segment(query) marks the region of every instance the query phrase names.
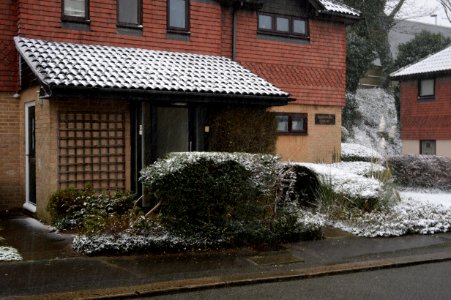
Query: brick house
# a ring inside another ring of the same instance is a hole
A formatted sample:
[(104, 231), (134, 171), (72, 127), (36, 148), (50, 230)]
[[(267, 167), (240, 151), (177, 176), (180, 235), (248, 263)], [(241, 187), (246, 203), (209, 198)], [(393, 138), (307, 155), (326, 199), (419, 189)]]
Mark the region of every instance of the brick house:
[(346, 25), (361, 18), (358, 11), (330, 0), (282, 0), (272, 1), (250, 0), (63, 0), (51, 1), (7, 0), (0, 3), (2, 63), (0, 70), (0, 210), (23, 207), (44, 218), (47, 199), (54, 190), (71, 186), (81, 187), (90, 182), (98, 189), (125, 189), (139, 192), (138, 173), (141, 167), (170, 151), (208, 151), (205, 141), (209, 128), (206, 116), (211, 108), (238, 105), (267, 107), (276, 113), (279, 133), (276, 150), (284, 159), (299, 161), (331, 161), (340, 150), (341, 112), (345, 99)]
[(391, 78), (400, 81), (401, 133), (402, 145), (402, 153), (407, 154), (438, 155), (451, 157), (451, 46), (441, 51), (425, 58), (414, 64), (409, 65), (391, 74)]

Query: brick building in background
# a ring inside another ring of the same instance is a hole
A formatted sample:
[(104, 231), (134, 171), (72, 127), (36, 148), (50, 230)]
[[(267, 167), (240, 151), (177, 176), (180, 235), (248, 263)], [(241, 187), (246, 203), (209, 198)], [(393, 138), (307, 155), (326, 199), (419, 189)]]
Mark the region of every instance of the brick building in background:
[(451, 46), (441, 51), (425, 58), (418, 62), (405, 67), (391, 74), (391, 78), (400, 81), (400, 85), (401, 137), (403, 146), (402, 149), (403, 154), (412, 154), (435, 155), (447, 156), (451, 158)]
[(125, 189), (139, 192), (138, 172), (142, 166), (170, 151), (208, 151), (205, 140), (209, 133), (208, 114), (210, 109), (233, 106), (267, 107), (276, 113), (279, 134), (275, 151), (285, 159), (296, 161), (331, 161), (340, 151), (341, 127), (341, 110), (345, 102), (346, 25), (361, 18), (358, 11), (330, 0), (245, 0), (65, 0), (57, 1), (6, 0), (0, 4), (1, 52), (0, 77), (0, 210), (23, 207), (44, 217), (47, 200), (52, 191), (70, 186), (81, 187), (88, 183), (99, 189)]

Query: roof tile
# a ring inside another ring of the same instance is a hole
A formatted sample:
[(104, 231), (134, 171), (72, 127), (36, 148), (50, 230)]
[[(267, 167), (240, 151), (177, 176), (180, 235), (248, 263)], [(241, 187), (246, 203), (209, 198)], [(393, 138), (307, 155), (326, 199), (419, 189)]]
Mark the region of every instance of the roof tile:
[(16, 47), (30, 67), (44, 84), (51, 86), (67, 86), (151, 90), (159, 90), (210, 93), (217, 93), (248, 96), (259, 96), (288, 97), (288, 93), (284, 92), (240, 65), (236, 62), (224, 57), (142, 49), (54, 42), (19, 37), (15, 37)]

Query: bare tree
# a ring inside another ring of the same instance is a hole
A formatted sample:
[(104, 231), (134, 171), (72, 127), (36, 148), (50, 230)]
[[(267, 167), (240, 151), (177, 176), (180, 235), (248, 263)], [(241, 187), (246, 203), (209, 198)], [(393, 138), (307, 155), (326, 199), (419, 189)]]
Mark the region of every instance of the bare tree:
[(445, 11), (447, 17), (450, 22), (451, 22), (451, 0), (440, 0), (440, 3), (443, 7)]

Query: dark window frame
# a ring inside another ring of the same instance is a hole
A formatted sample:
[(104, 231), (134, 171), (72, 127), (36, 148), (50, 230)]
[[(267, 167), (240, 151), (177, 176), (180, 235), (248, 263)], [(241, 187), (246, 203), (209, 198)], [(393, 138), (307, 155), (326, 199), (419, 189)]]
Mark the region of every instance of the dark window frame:
[(185, 26), (184, 28), (180, 27), (175, 27), (170, 25), (170, 0), (166, 0), (167, 6), (167, 21), (167, 32), (171, 33), (175, 33), (188, 34), (190, 31), (190, 0), (185, 0)]
[[(418, 100), (422, 100), (425, 101), (429, 100), (433, 100), (435, 99), (436, 83), (436, 79), (434, 78), (424, 78), (422, 79), (418, 79)], [(433, 94), (429, 95), (422, 95), (421, 82), (425, 80), (432, 80), (433, 82)]]
[(120, 22), (119, 17), (119, 0), (116, 0), (116, 11), (117, 19), (116, 17), (117, 23), (117, 27), (120, 28), (143, 29), (143, 1), (141, 0), (137, 0), (137, 15), (138, 23), (136, 24), (132, 23)]
[[(308, 114), (306, 113), (275, 113), (275, 116), (288, 117), (288, 131), (281, 131), (277, 130), (278, 134), (281, 135), (308, 135)], [(293, 118), (296, 118), (294, 117), (299, 117), (303, 118), (303, 126), (304, 130), (300, 131), (293, 131), (292, 126)]]
[(90, 22), (90, 9), (89, 11), (90, 4), (90, 0), (84, 0), (85, 4), (85, 15), (84, 17), (80, 17), (72, 16), (65, 15), (64, 10), (65, 4), (65, 0), (61, 0), (61, 20), (64, 22), (68, 22), (85, 24), (89, 24)]
[[(420, 148), (420, 155), (438, 155), (436, 154), (437, 152), (437, 141), (435, 140), (420, 140), (419, 146)], [(423, 146), (422, 148), (424, 142), (432, 142), (434, 143), (435, 153), (433, 154), (424, 154), (423, 151)]]
[[(309, 39), (309, 19), (304, 17), (292, 16), (288, 15), (278, 14), (263, 12), (257, 12), (257, 33), (261, 34), (265, 34), (278, 36), (295, 38), (302, 39)], [(260, 28), (259, 23), (259, 19), (260, 15), (268, 16), (271, 17), (271, 29)], [(277, 17), (282, 18), (288, 18), (288, 32), (284, 31), (277, 31)], [(305, 22), (305, 34), (298, 33), (294, 32), (294, 21), (297, 20)]]

